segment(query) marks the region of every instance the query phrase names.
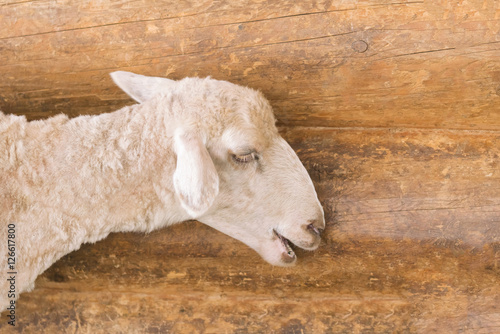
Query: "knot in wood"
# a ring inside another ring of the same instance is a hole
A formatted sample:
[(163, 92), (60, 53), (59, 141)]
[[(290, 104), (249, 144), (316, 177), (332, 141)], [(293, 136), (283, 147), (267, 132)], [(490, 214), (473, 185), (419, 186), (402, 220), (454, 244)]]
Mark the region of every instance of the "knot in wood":
[(367, 51), (368, 49), (368, 43), (362, 40), (359, 40), (354, 42), (353, 41), (352, 46), (351, 44), (353, 50), (359, 53), (363, 53)]

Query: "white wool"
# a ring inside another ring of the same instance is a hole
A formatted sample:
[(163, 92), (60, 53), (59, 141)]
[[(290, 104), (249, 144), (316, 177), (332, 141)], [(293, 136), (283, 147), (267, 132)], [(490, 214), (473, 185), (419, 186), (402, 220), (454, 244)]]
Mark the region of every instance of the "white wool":
[[(251, 89), (212, 79), (187, 78), (180, 81), (144, 76), (126, 72), (113, 72), (112, 77), (119, 86), (139, 103), (108, 114), (71, 118), (61, 115), (46, 120), (29, 122), (22, 116), (0, 114), (0, 239), (7, 240), (7, 224), (15, 224), (16, 258), (16, 295), (33, 288), (35, 279), (57, 260), (85, 243), (98, 241), (114, 231), (149, 231), (191, 219), (196, 219), (243, 242), (254, 249), (270, 264), (286, 266), (295, 263), (295, 255), (287, 249), (284, 238), (304, 249), (316, 249), (320, 242), (318, 230), (324, 229), (323, 211), (307, 172), (294, 152), (278, 133), (271, 107), (262, 94)], [(0, 308), (8, 306), (7, 249), (3, 245), (0, 250), (1, 267)]]

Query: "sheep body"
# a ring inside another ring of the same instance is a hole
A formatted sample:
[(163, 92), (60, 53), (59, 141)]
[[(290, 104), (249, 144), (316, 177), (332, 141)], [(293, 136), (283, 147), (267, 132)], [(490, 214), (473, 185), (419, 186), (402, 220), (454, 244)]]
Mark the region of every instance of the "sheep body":
[[(148, 178), (160, 176), (166, 165), (174, 166), (174, 155), (167, 150), (154, 150), (160, 145), (149, 145), (140, 139), (147, 125), (140, 121), (155, 119), (141, 115), (132, 113), (132, 108), (128, 107), (114, 113), (95, 116), (83, 116), (70, 120), (62, 115), (43, 121), (26, 122), (25, 117), (0, 114), (0, 185), (0, 200), (2, 207), (0, 214), (3, 230), (1, 235), (6, 239), (8, 222), (16, 225), (16, 287), (20, 292), (32, 289), (35, 278), (62, 256), (79, 248), (84, 242), (95, 242), (116, 231), (149, 231), (173, 222), (179, 222), (190, 218), (176, 202), (170, 179), (165, 177), (162, 184), (149, 182)], [(166, 211), (156, 191), (161, 192), (161, 198), (170, 203)], [(7, 291), (7, 280), (1, 280), (0, 292)], [(6, 305), (6, 293), (1, 293), (0, 306)], [(2, 270), (2, 275), (8, 271), (6, 264)], [(150, 139), (161, 140), (159, 136)], [(7, 259), (6, 253), (0, 258)]]
[[(146, 77), (121, 72), (115, 81), (140, 103), (111, 113), (94, 116), (80, 116), (73, 119), (60, 115), (44, 120), (27, 122), (26, 117), (0, 114), (0, 237), (6, 238), (8, 224), (15, 224), (16, 260), (16, 296), (33, 288), (36, 277), (64, 255), (79, 248), (84, 243), (97, 242), (113, 232), (137, 231), (146, 232), (172, 224), (195, 218), (246, 243), (272, 264), (287, 265), (282, 260), (285, 245), (275, 235), (278, 230), (304, 249), (315, 249), (319, 241), (316, 235), (304, 234), (303, 229), (290, 227), (292, 219), (287, 219), (284, 226), (275, 225), (276, 216), (283, 215), (285, 205), (291, 208), (298, 205), (289, 199), (282, 201), (276, 215), (268, 211), (270, 225), (256, 222), (267, 220), (253, 216), (259, 197), (274, 196), (274, 189), (262, 196), (253, 192), (266, 187), (253, 184), (267, 158), (262, 154), (263, 160), (245, 168), (228, 162), (226, 156), (239, 148), (232, 147), (242, 132), (244, 140), (251, 140), (252, 147), (274, 147), (277, 164), (295, 170), (283, 182), (282, 187), (288, 187), (287, 182), (296, 183), (305, 189), (302, 202), (313, 208), (304, 208), (304, 221), (313, 216), (319, 227), (324, 226), (323, 214), (310, 179), (295, 154), (277, 134), (271, 109), (260, 93), (224, 82), (208, 79), (188, 78), (174, 84), (172, 80)], [(9, 282), (2, 278), (0, 282), (0, 310), (8, 305)], [(2, 277), (9, 271), (6, 246), (0, 249)], [(153, 87), (157, 82), (162, 93), (141, 87)], [(278, 177), (270, 174), (266, 183)], [(241, 192), (239, 198), (234, 197), (234, 191)], [(282, 162), (290, 160), (290, 167)], [(286, 260), (293, 263), (294, 257)]]

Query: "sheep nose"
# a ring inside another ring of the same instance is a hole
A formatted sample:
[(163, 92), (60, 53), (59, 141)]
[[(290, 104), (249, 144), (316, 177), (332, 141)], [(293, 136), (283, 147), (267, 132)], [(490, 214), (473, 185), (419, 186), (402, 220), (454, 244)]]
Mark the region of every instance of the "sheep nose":
[(311, 220), (309, 224), (310, 225), (307, 225), (306, 229), (312, 233), (318, 236), (320, 236), (324, 229), (324, 223), (321, 223), (317, 220)]

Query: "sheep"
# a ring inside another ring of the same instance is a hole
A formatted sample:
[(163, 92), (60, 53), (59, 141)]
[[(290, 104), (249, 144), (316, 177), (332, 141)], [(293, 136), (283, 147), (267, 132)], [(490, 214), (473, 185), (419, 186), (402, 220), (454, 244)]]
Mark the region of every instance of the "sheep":
[[(278, 133), (272, 108), (261, 92), (249, 88), (210, 78), (185, 78), (180, 81), (119, 71), (110, 74), (114, 82), (138, 103), (113, 112), (94, 116), (81, 116), (71, 119), (62, 114), (48, 119), (28, 122), (24, 116), (0, 114), (0, 212), (1, 240), (14, 240), (13, 249), (2, 245), (0, 253), (1, 265), (0, 306), (3, 310), (24, 291), (33, 290), (36, 277), (61, 257), (77, 249), (84, 243), (93, 243), (113, 232), (148, 232), (180, 222), (195, 219), (246, 244), (273, 266), (292, 266), (297, 260), (291, 244), (306, 250), (315, 250), (320, 242), (320, 235), (325, 226), (324, 213), (311, 179), (294, 151)], [(7, 263), (7, 258), (15, 259), (15, 264)]]

